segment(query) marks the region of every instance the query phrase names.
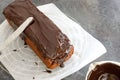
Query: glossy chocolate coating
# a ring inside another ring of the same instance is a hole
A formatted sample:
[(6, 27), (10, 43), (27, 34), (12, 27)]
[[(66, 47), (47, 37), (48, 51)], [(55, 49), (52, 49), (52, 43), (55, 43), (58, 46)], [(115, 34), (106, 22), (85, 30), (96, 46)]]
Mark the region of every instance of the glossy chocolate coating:
[(34, 21), (25, 29), (24, 33), (37, 47), (43, 54), (42, 54), (45, 59), (46, 57), (51, 59), (55, 62), (59, 63), (63, 63), (65, 58), (65, 56), (66, 58), (69, 52), (70, 52), (70, 48), (71, 46), (69, 42), (69, 40), (66, 35), (62, 33), (60, 29), (47, 17), (40, 11), (35, 7), (37, 6), (34, 6), (30, 0), (16, 0), (13, 2), (5, 8), (3, 13), (8, 20), (11, 21), (12, 21), (13, 24), (19, 26), (29, 17), (31, 16), (34, 17)]
[(105, 74), (101, 74), (98, 79), (99, 80), (120, 80), (119, 77), (114, 74), (108, 73), (103, 73)]
[(106, 64), (97, 65), (95, 69), (91, 71), (89, 75), (88, 74), (88, 79), (86, 80), (120, 80), (120, 66), (110, 63), (104, 63)]

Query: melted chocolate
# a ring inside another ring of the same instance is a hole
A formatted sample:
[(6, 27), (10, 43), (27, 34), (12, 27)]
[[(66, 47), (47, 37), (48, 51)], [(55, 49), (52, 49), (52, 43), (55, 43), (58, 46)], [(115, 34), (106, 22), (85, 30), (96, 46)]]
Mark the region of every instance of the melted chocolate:
[(39, 65), (37, 64), (39, 63), (35, 62), (36, 65)]
[(25, 43), (24, 41), (24, 45), (27, 45), (26, 41)]
[(15, 52), (18, 50), (16, 49), (12, 50)]
[[(34, 17), (34, 21), (25, 29), (24, 34), (31, 40), (32, 40), (35, 45), (37, 45), (37, 48), (44, 54), (42, 54), (44, 57), (45, 58), (47, 57), (53, 60), (58, 63), (63, 63), (65, 58), (68, 54), (70, 50), (70, 46), (71, 46), (69, 42), (69, 40), (66, 35), (62, 33), (60, 29), (47, 17), (40, 11), (34, 6), (30, 0), (16, 0), (13, 2), (5, 8), (3, 13), (8, 20), (9, 20), (11, 24), (12, 23), (16, 25), (18, 25), (14, 27), (20, 26), (27, 18), (31, 16)], [(58, 57), (62, 55), (64, 55), (66, 56)]]
[(102, 73), (98, 79), (99, 80), (120, 80), (116, 75), (109, 73), (104, 73), (103, 75)]
[(50, 70), (45, 69), (47, 70), (43, 72), (52, 73), (52, 71)]
[(35, 77), (32, 78), (35, 79)]
[(87, 80), (120, 80), (120, 66), (110, 63), (104, 63), (106, 64), (98, 65), (97, 65), (95, 69), (91, 71), (90, 75), (89, 75)]
[(63, 68), (64, 66), (63, 62), (62, 64), (61, 62), (60, 67)]

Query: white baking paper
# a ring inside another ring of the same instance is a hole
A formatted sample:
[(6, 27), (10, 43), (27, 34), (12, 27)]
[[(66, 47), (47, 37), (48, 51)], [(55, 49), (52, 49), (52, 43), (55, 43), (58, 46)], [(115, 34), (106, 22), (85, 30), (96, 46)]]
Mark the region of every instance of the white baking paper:
[[(45, 66), (42, 62), (30, 48), (26, 45), (24, 45), (24, 41), (19, 37), (15, 40), (5, 49), (1, 51), (2, 53), (1, 57), (0, 55), (0, 60), (8, 70), (10, 74), (14, 77), (15, 80), (59, 80), (79, 70), (92, 61), (99, 57), (105, 53), (106, 53), (106, 49), (105, 48), (98, 40), (93, 37), (80, 26), (81, 25), (77, 23), (69, 18), (57, 8), (54, 4), (50, 3), (42, 6), (38, 6), (38, 10), (39, 9), (56, 24), (62, 31), (64, 33), (68, 36), (71, 42), (71, 44), (73, 44), (75, 49), (74, 53), (71, 58), (67, 61), (65, 63), (65, 67), (63, 68), (57, 68), (52, 70), (51, 69), (52, 73), (49, 73), (45, 72), (47, 68)], [(3, 42), (7, 37), (13, 33), (13, 29), (10, 26), (6, 20), (0, 25), (0, 42)]]
[(9, 44), (15, 40), (26, 28), (27, 26), (28, 28), (28, 26), (31, 22), (32, 20), (33, 22), (33, 17), (28, 17), (30, 18), (26, 19), (24, 23), (19, 26), (20, 27), (16, 29), (18, 30), (16, 30), (11, 34), (13, 35), (10, 35), (7, 39), (0, 43), (0, 51), (4, 49), (8, 46), (9, 46)]

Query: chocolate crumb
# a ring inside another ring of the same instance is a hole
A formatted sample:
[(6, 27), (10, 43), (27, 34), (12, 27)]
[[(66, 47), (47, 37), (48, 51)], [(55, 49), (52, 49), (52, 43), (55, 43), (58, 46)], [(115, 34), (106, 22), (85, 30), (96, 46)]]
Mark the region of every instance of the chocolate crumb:
[(22, 61), (25, 61), (23, 58)]
[(64, 66), (63, 62), (61, 65), (60, 63), (60, 67), (63, 68)]
[(35, 79), (35, 77), (32, 78)]
[(26, 41), (25, 43), (24, 41), (24, 45), (27, 45)]
[(50, 70), (45, 69), (47, 70), (43, 72), (52, 73), (52, 71)]
[(12, 50), (15, 52), (18, 50), (16, 49)]
[(39, 65), (37, 64), (39, 63), (35, 62), (36, 65)]
[(2, 52), (0, 50), (0, 55), (2, 55)]

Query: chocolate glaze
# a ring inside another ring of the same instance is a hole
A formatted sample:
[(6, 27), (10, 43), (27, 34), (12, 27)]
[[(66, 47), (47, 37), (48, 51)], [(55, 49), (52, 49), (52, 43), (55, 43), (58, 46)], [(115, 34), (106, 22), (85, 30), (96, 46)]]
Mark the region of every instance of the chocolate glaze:
[(88, 74), (88, 79), (86, 80), (120, 80), (120, 66), (110, 63), (104, 63), (106, 64), (98, 65), (97, 65), (95, 69), (91, 71), (89, 75)]
[(47, 69), (45, 69), (47, 70), (43, 72), (52, 73), (52, 71)]
[(61, 63), (60, 66), (62, 69), (64, 67), (64, 63)]
[(66, 35), (62, 33), (60, 29), (47, 17), (40, 11), (34, 6), (30, 0), (16, 0), (13, 2), (5, 8), (3, 13), (8, 20), (15, 25), (16, 25), (15, 27), (16, 29), (16, 26), (20, 26), (27, 18), (31, 16), (34, 17), (34, 21), (25, 29), (24, 34), (31, 40), (32, 40), (35, 45), (37, 45), (37, 48), (43, 53), (43, 57), (45, 58), (47, 57), (51, 59), (55, 62), (59, 63), (63, 63), (64, 60), (67, 56), (70, 51), (71, 44), (70, 46), (69, 40)]

